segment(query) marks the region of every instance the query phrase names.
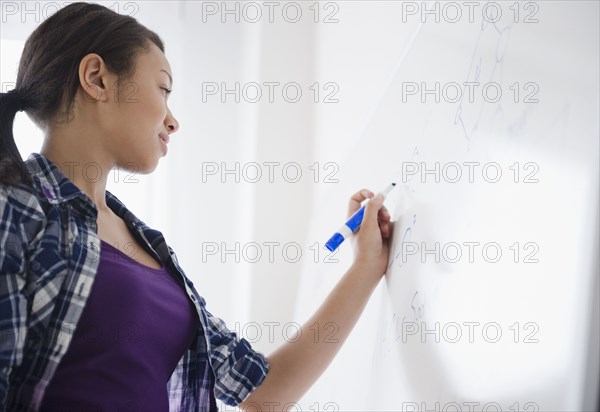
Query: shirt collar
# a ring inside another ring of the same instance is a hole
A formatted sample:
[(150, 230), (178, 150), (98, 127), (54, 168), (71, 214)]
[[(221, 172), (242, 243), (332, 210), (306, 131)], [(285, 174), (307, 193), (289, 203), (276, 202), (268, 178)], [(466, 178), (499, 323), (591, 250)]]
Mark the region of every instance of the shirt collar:
[[(91, 199), (83, 192), (66, 176), (62, 172), (52, 161), (40, 153), (32, 152), (29, 156), (25, 163), (33, 177), (34, 181), (37, 181), (42, 192), (47, 199), (49, 203), (58, 204), (74, 201), (78, 208), (95, 219), (97, 218), (97, 208)], [(106, 189), (106, 198), (107, 206), (120, 217), (123, 219), (128, 226), (139, 227), (137, 226), (145, 227), (146, 224), (130, 212), (118, 198)]]
[(50, 203), (57, 204), (65, 202), (81, 196), (85, 194), (69, 179), (68, 179), (56, 165), (42, 154), (33, 152), (25, 162), (32, 175), (39, 180), (40, 187), (43, 193)]

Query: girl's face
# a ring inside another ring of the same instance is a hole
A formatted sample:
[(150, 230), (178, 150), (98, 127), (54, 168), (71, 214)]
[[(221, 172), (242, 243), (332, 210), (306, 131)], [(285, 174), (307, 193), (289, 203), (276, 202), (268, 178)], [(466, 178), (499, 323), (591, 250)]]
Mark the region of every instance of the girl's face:
[[(107, 125), (111, 136), (107, 136), (110, 144), (110, 150), (116, 159), (119, 167), (137, 173), (146, 174), (152, 172), (156, 167), (160, 158), (166, 154), (166, 145), (159, 135), (169, 139), (169, 135), (177, 131), (180, 126), (167, 106), (169, 91), (172, 87), (171, 69), (169, 63), (161, 50), (152, 43), (149, 53), (139, 54), (136, 59), (136, 70), (132, 79), (128, 82), (122, 83), (119, 96), (110, 96), (119, 102), (114, 106), (113, 125)], [(114, 94), (118, 94), (114, 88)]]

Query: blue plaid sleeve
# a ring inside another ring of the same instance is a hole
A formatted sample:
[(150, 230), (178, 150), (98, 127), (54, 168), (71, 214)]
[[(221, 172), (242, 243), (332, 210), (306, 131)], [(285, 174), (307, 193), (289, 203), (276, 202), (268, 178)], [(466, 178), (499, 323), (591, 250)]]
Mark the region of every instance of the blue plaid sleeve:
[(23, 357), (23, 349), (27, 333), (28, 321), (27, 309), (28, 301), (25, 292), (27, 264), (27, 250), (31, 246), (30, 241), (42, 227), (43, 213), (38, 201), (34, 194), (26, 189), (12, 186), (0, 186), (0, 410), (4, 410), (9, 383), (8, 378), (11, 370), (22, 363)]
[(214, 389), (216, 398), (230, 406), (237, 406), (247, 398), (251, 392), (263, 382), (268, 372), (269, 365), (263, 354), (254, 350), (246, 339), (238, 337), (235, 332), (229, 330), (222, 319), (214, 316), (209, 312), (205, 311), (208, 317), (209, 341), (210, 345), (209, 352), (216, 380)]

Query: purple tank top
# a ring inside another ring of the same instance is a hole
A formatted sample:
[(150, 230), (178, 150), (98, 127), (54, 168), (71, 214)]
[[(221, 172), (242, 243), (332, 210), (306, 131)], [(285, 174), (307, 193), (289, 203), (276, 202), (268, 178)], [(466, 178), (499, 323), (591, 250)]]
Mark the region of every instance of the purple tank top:
[(199, 325), (197, 312), (182, 286), (169, 273), (164, 265), (158, 270), (139, 263), (107, 242), (101, 241), (100, 263), (93, 286), (70, 344), (46, 390), (40, 410), (45, 411), (169, 411), (168, 396), (166, 385), (179, 360), (194, 341)]

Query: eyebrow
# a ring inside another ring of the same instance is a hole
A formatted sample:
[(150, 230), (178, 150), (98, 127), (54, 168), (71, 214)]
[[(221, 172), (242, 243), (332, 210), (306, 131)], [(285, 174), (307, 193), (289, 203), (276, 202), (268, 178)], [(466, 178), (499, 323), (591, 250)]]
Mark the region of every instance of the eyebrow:
[(162, 69), (161, 70), (161, 71), (166, 73), (168, 75), (171, 82), (171, 88), (173, 84), (173, 80), (170, 74), (166, 70)]

